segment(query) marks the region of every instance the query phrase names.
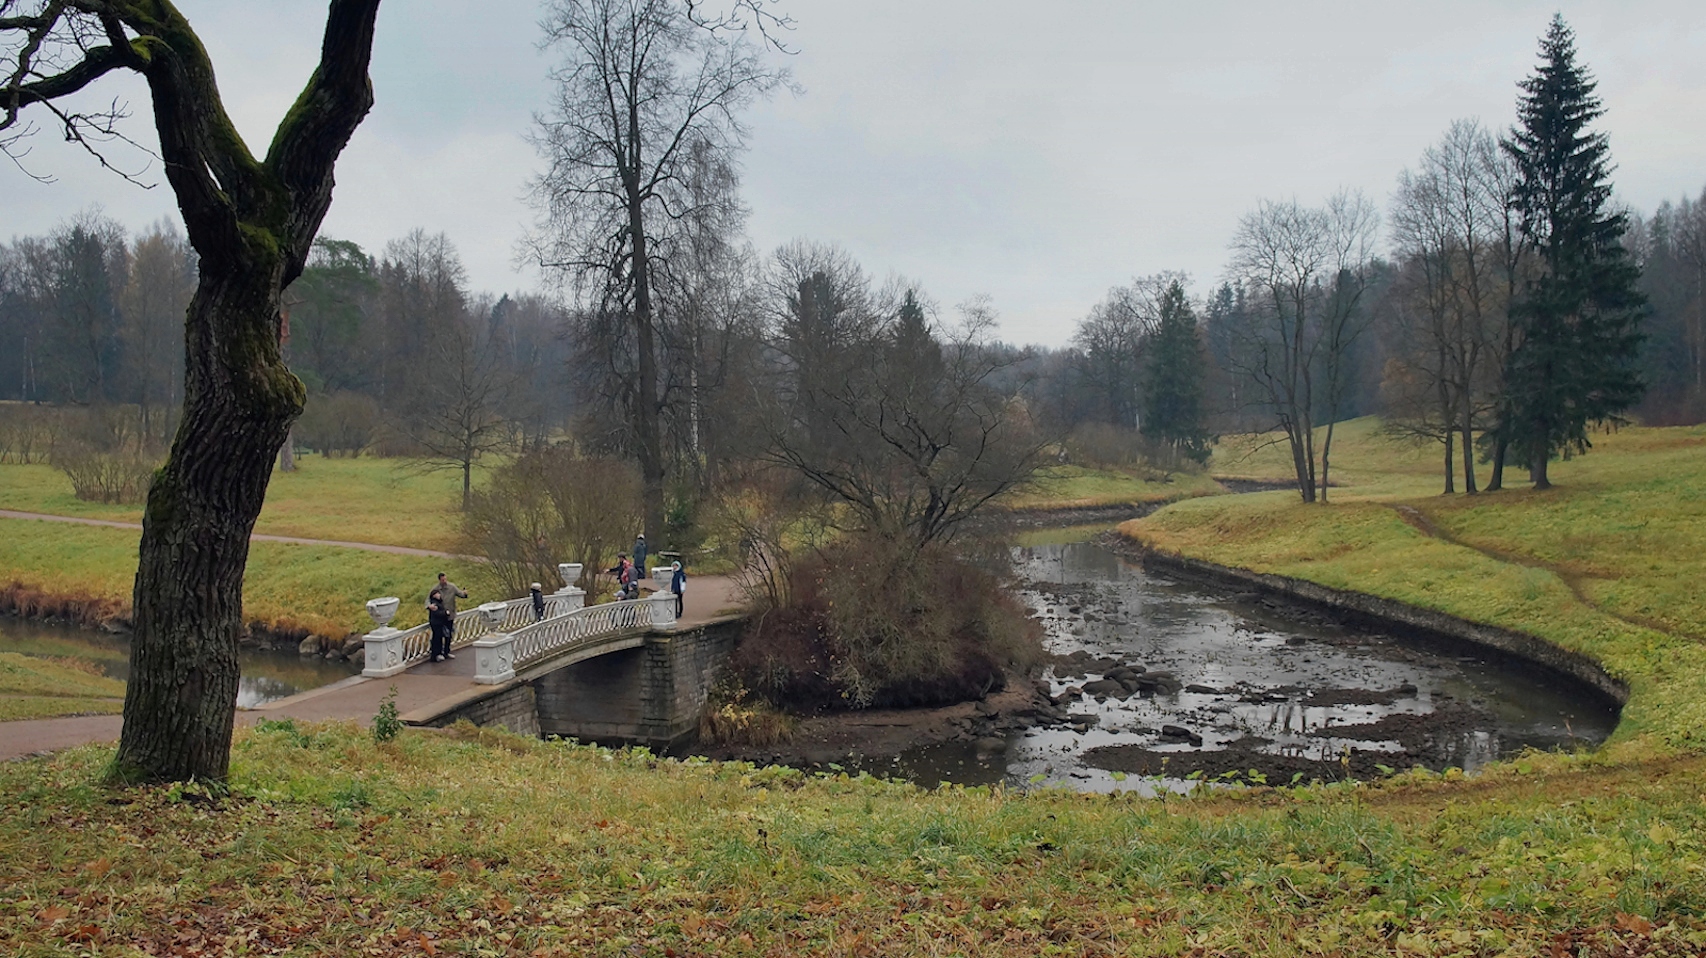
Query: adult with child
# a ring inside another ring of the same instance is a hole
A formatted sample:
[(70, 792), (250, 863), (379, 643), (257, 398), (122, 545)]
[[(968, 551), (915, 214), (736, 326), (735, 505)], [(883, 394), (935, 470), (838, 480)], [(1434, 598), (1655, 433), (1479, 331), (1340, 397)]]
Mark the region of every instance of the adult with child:
[(437, 584), (433, 587), (441, 593), (440, 603), (448, 620), (445, 630), (444, 658), (449, 659), (455, 658), (450, 650), (454, 640), (455, 622), (457, 611), (456, 599), (469, 597), (468, 593), (460, 587), (449, 581), (445, 572), (440, 571), (437, 576)]
[(450, 652), (450, 637), (454, 618), (444, 612), (443, 591), (435, 587), (429, 593), (425, 607), (427, 611), (430, 636), (430, 661), (435, 662), (455, 658)]

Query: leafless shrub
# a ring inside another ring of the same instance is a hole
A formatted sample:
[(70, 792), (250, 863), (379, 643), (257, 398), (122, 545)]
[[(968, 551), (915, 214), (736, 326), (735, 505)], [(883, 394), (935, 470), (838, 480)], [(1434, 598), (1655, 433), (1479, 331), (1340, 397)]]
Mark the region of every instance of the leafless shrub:
[(1008, 673), (1027, 670), (1041, 655), (1040, 633), (994, 574), (939, 543), (922, 547), (868, 535), (844, 538), (795, 565), (789, 578), (790, 602), (756, 619), (731, 660), (731, 669), (743, 686), (776, 705), (806, 710), (934, 705), (979, 698), (1003, 687)]
[(485, 487), (472, 492), (463, 527), (471, 550), (490, 559), (493, 570), (509, 594), (525, 594), (531, 582), (555, 583), (557, 562), (580, 562), (583, 566), (583, 589), (639, 526), (641, 511), (638, 476), (629, 462), (586, 457), (570, 446), (555, 446), (533, 451), (494, 471)]

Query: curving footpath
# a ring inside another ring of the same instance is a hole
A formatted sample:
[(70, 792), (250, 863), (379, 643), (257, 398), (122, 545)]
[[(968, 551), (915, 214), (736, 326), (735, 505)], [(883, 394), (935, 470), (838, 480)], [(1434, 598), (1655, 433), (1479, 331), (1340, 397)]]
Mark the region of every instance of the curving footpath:
[[(480, 557), (459, 555), (454, 553), (408, 547), (346, 541), (316, 539), (256, 533), (251, 535), (251, 541), (271, 542), (315, 546), (332, 546), (374, 552), (424, 557), (451, 558), (472, 561), (486, 561)], [(143, 527), (138, 523), (6, 510), (0, 510), (0, 518), (55, 522), (141, 531)]]

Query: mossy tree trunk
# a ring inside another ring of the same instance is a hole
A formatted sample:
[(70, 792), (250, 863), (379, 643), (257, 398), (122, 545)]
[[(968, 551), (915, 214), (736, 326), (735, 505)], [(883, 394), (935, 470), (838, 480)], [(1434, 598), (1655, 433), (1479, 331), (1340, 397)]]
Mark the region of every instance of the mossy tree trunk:
[(148, 80), (166, 171), (200, 260), (199, 284), (186, 318), (185, 409), (167, 461), (154, 477), (145, 512), (134, 596), (134, 632), (121, 742), (111, 775), (120, 782), (226, 779), (239, 673), (236, 652), (242, 624), (242, 585), (252, 529), (263, 502), (274, 458), (303, 405), (304, 387), (285, 365), (280, 346), (281, 292), (300, 272), (330, 202), (335, 161), (373, 102), (367, 72), (378, 0), (331, 0), (320, 65), (281, 124), (264, 160), (252, 156), (224, 112), (206, 53), (185, 19), (165, 0), (103, 5), (110, 37), (129, 40), (125, 60)]

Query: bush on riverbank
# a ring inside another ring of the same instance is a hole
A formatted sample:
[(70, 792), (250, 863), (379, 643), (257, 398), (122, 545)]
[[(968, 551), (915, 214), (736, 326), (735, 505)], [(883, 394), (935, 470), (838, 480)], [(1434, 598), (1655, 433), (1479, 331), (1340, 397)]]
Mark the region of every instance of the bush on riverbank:
[(1021, 604), (1004, 590), (998, 577), (938, 543), (922, 548), (863, 535), (834, 543), (790, 569), (789, 603), (757, 613), (728, 666), (744, 686), (777, 706), (808, 712), (846, 708), (932, 706), (980, 698), (1003, 687), (1007, 672), (1028, 670), (1041, 656), (1040, 632)]

